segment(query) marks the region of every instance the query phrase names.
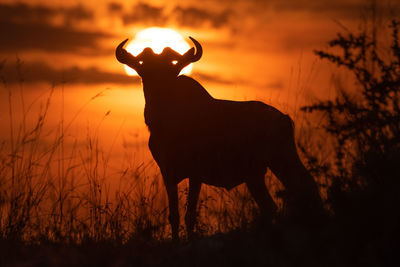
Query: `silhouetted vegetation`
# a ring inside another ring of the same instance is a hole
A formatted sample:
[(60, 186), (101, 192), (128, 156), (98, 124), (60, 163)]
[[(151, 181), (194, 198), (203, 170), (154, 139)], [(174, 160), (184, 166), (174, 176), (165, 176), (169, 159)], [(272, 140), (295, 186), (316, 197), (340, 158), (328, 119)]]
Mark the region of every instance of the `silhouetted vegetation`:
[(378, 265), (387, 266), (395, 256), (395, 244), (399, 239), (400, 225), (398, 207), (400, 200), (398, 192), (400, 180), (400, 68), (399, 21), (391, 21), (391, 42), (388, 46), (376, 38), (377, 34), (375, 26), (358, 34), (348, 33), (344, 35), (340, 34), (328, 44), (341, 54), (316, 51), (318, 56), (329, 61), (346, 70), (353, 75), (356, 90), (347, 88), (339, 88), (337, 96), (333, 100), (321, 101), (301, 109), (311, 113), (322, 113), (325, 118), (323, 128), (332, 141), (334, 150), (332, 161), (328, 164), (321, 165), (315, 157), (308, 154), (309, 163), (320, 176), (324, 176), (328, 179), (327, 202), (332, 214), (332, 222), (335, 226), (334, 231), (343, 236), (343, 248), (350, 250), (355, 263), (362, 264), (361, 260), (374, 259)]

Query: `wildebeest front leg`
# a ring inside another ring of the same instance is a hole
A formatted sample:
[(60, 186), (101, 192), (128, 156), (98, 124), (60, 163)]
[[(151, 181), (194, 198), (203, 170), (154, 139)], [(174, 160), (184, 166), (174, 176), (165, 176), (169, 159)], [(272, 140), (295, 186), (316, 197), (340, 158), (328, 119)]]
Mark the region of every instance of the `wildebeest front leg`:
[(262, 214), (263, 218), (267, 220), (267, 222), (272, 222), (273, 215), (276, 213), (277, 207), (268, 190), (265, 184), (264, 174), (252, 177), (251, 177), (245, 182), (252, 196), (256, 202), (260, 209)]
[(178, 199), (178, 187), (176, 183), (171, 183), (167, 181), (169, 177), (164, 177), (164, 182), (165, 184), (168, 197), (169, 205), (169, 220), (171, 227), (172, 233), (172, 237), (174, 240), (178, 240), (179, 236), (179, 220)]
[(187, 210), (185, 218), (185, 221), (187, 229), (188, 238), (191, 239), (193, 236), (193, 232), (196, 221), (197, 213), (197, 204), (201, 188), (201, 184), (198, 180), (192, 179), (189, 178), (189, 191), (187, 203)]

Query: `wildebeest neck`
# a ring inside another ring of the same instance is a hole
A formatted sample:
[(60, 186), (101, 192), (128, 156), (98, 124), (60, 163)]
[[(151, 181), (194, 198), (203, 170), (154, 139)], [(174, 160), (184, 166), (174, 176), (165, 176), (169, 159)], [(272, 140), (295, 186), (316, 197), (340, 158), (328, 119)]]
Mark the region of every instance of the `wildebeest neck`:
[(164, 103), (168, 103), (172, 98), (173, 91), (176, 78), (152, 77), (153, 78), (142, 79), (144, 94), (146, 105), (161, 105)]
[(177, 98), (176, 78), (161, 78), (159, 79), (143, 79), (143, 87), (145, 99), (145, 121), (151, 132), (152, 131), (162, 128), (169, 127), (173, 121), (179, 120), (179, 114), (182, 108), (182, 101), (178, 96)]

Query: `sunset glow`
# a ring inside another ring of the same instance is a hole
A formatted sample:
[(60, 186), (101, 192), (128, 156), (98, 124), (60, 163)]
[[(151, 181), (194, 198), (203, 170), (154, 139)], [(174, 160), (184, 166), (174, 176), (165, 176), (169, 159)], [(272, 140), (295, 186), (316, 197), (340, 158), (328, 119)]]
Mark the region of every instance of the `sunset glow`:
[[(190, 47), (190, 46), (181, 35), (177, 32), (171, 29), (167, 28), (152, 27), (143, 30), (137, 33), (132, 41), (126, 46), (126, 50), (136, 56), (142, 52), (144, 48), (148, 47), (152, 48), (154, 52), (158, 54), (162, 52), (165, 47), (169, 47), (181, 54), (184, 54)], [(128, 75), (132, 76), (137, 75), (136, 71), (125, 65), (125, 70)], [(181, 74), (190, 74), (192, 69), (192, 63), (181, 71)]]

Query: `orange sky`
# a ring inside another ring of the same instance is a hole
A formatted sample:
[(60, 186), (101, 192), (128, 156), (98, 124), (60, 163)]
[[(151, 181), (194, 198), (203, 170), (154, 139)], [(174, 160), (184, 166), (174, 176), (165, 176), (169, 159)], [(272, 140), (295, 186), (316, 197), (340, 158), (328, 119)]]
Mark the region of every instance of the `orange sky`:
[[(24, 60), (27, 68), (33, 68), (26, 75), (32, 80), (57, 81), (59, 74), (63, 72), (68, 83), (79, 83), (98, 84), (102, 83), (125, 84), (138, 81), (126, 78), (119, 63), (114, 58), (114, 47), (126, 37), (133, 37), (136, 32), (150, 26), (169, 27), (177, 30), (186, 37), (191, 35), (200, 41), (205, 49), (204, 57), (195, 67), (195, 72), (203, 82), (233, 83), (239, 86), (243, 84), (270, 90), (281, 90), (287, 87), (291, 68), (297, 68), (299, 59), (306, 69), (315, 58), (311, 50), (325, 48), (328, 41), (333, 38), (343, 25), (351, 29), (356, 28), (368, 6), (364, 0), (316, 1), (288, 1), (274, 0), (270, 1), (250, 0), (222, 1), (194, 1), (190, 0), (172, 1), (120, 1), (116, 0), (86, 1), (67, 1), (33, 0), (16, 2), (2, 0), (0, 6), (2, 24), (1, 29), (3, 38), (0, 44), (0, 55), (12, 65), (16, 54)], [(377, 1), (382, 4), (382, 13), (395, 13), (395, 1)]]
[[(331, 77), (334, 67), (319, 61), (313, 53), (313, 49), (327, 49), (327, 42), (346, 28), (353, 30), (358, 28), (364, 15), (368, 13), (368, 1), (356, 0), (283, 1), (279, 0), (225, 0), (215, 1), (207, 0), (131, 1), (105, 0), (87, 1), (33, 0), (16, 2), (0, 0), (0, 62), (5, 62), (0, 72), (9, 89), (13, 92), (12, 101), (15, 111), (14, 120), (22, 118), (23, 106), (27, 107), (34, 99), (38, 98), (28, 115), (31, 120), (35, 117), (51, 85), (65, 81), (63, 98), (61, 86), (57, 86), (52, 103), (49, 123), (55, 125), (62, 115), (69, 121), (74, 120), (70, 135), (75, 137), (82, 133), (82, 128), (101, 129), (102, 135), (110, 147), (114, 137), (118, 135), (117, 147), (122, 144), (137, 148), (144, 144), (147, 137), (142, 115), (144, 103), (139, 77), (128, 77), (123, 68), (114, 58), (114, 49), (119, 42), (145, 28), (155, 26), (175, 29), (185, 37), (192, 36), (202, 44), (204, 51), (203, 58), (194, 65), (192, 76), (205, 86), (213, 96), (238, 100), (258, 99), (273, 105), (293, 115), (301, 104), (316, 98), (328, 97), (332, 90)], [(8, 137), (9, 120), (7, 90), (0, 88), (0, 133), (3, 139)], [(378, 1), (378, 11), (382, 18), (381, 25), (385, 25), (400, 7), (398, 1)], [(21, 66), (22, 86), (19, 82), (16, 65), (17, 56), (24, 62)], [(80, 111), (90, 98), (105, 89), (104, 95), (93, 100)], [(19, 95), (22, 90), (24, 97), (23, 102)], [(104, 121), (104, 115), (111, 111)]]

